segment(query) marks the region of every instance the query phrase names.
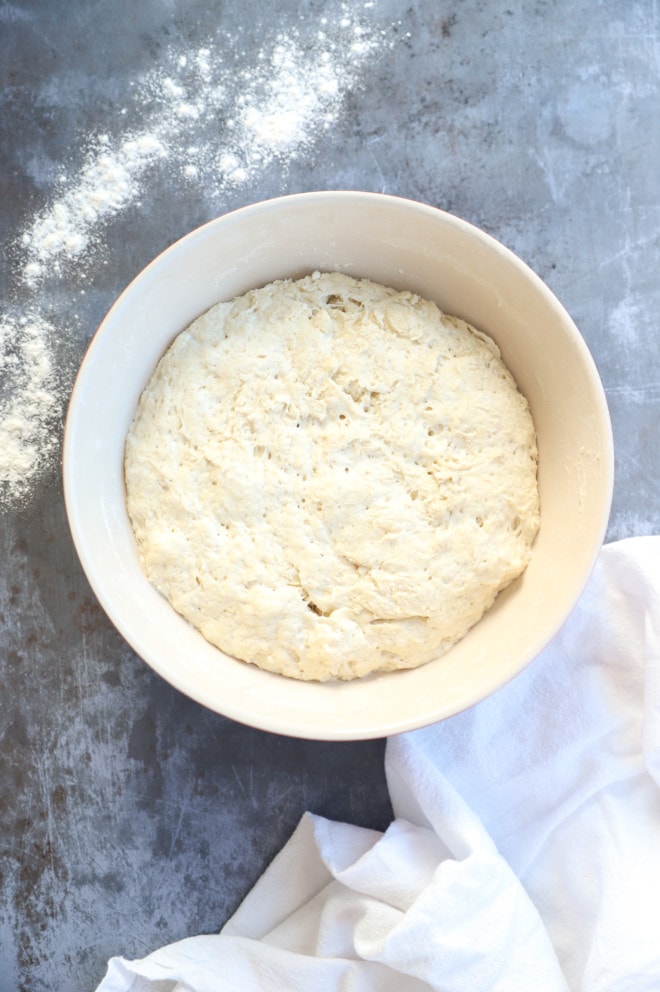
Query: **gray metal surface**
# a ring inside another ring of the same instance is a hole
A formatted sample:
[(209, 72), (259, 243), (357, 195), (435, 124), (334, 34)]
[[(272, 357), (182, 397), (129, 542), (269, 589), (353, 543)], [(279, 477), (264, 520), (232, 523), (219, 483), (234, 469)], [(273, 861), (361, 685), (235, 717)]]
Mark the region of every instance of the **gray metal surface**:
[[(54, 328), (49, 342), (56, 365), (59, 426), (76, 368), (99, 321), (116, 296), (148, 260), (188, 230), (228, 209), (268, 196), (318, 188), (361, 188), (408, 196), (446, 209), (483, 227), (519, 254), (544, 278), (573, 316), (595, 357), (611, 406), (618, 462), (609, 540), (658, 531), (660, 359), (658, 316), (660, 308), (660, 13), (656, 2), (433, 0), (379, 0), (356, 7), (299, 0), (268, 4), (254, 0), (119, 0), (115, 2), (15, 0), (0, 3), (0, 230), (5, 258), (0, 274), (2, 320), (36, 312)], [(179, 937), (218, 929), (287, 838), (304, 810), (385, 829), (391, 813), (382, 768), (383, 743), (323, 744), (276, 737), (232, 723), (187, 700), (149, 671), (124, 643), (97, 605), (77, 562), (66, 524), (56, 449), (17, 498), (9, 486), (0, 491), (0, 992), (94, 989), (111, 954), (138, 956)], [(20, 276), (27, 256), (20, 239), (80, 174), (93, 140), (106, 133), (112, 146), (148, 125), (144, 79), (202, 48), (214, 67), (231, 66), (235, 86), (190, 128), (191, 152), (232, 146), (232, 112), (259, 65), (256, 53), (274, 50), (278, 36), (296, 39), (300, 58), (319, 49), (318, 31), (327, 31), (342, 46), (341, 21), (359, 16), (373, 47), (332, 109), (326, 128), (310, 125), (306, 137), (229, 183), (208, 161), (195, 177), (184, 160), (167, 157), (141, 176), (140, 193), (90, 227), (85, 254), (52, 268), (33, 286)], [(0, 401), (10, 393), (10, 371), (0, 366)]]

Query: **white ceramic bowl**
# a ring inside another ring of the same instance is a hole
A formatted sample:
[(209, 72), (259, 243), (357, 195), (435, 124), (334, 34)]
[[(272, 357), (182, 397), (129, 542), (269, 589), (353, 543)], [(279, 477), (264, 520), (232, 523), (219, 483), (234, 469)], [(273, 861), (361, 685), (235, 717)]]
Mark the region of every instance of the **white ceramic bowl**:
[[(476, 703), (519, 673), (547, 644), (578, 600), (603, 540), (611, 502), (613, 471), (611, 428), (604, 394), (591, 356), (569, 316), (543, 282), (513, 254), (476, 227), (436, 209), (399, 198), (369, 193), (336, 191), (301, 194), (258, 203), (225, 215), (184, 237), (148, 265), (118, 299), (98, 329), (83, 362), (71, 398), (65, 431), (64, 481), (67, 512), (77, 551), (92, 587), (107, 615), (138, 654), (174, 687), (220, 714), (259, 728), (297, 737), (334, 740), (382, 737), (430, 724)], [(308, 683), (287, 679), (233, 659), (206, 642), (151, 586), (141, 570), (125, 505), (122, 463), (124, 442), (139, 397), (158, 360), (175, 335), (211, 305), (281, 277), (296, 277), (313, 270), (339, 270), (423, 295), (493, 336), (530, 405), (538, 435), (541, 526), (526, 574), (504, 592), (484, 618), (445, 656), (414, 670), (379, 675), (347, 683)]]

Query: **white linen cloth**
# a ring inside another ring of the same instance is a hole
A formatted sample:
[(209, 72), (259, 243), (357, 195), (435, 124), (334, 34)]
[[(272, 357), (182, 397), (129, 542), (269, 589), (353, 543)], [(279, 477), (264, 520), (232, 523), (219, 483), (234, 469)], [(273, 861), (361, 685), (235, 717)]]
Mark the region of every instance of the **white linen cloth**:
[(466, 712), (425, 729), (388, 740), (386, 770), (395, 818), (384, 834), (306, 814), (294, 834), (220, 934), (192, 937), (164, 948), (137, 962), (113, 957), (98, 992), (221, 992), (225, 990), (310, 992), (656, 992), (660, 989), (660, 537), (628, 539), (605, 547), (578, 606), (548, 648), (513, 682)]

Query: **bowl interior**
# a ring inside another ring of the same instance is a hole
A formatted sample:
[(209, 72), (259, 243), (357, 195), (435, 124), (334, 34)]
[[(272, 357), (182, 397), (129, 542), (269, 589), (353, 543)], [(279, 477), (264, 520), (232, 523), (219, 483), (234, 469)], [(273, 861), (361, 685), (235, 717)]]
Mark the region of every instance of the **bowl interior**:
[[(92, 587), (111, 620), (141, 657), (174, 686), (211, 709), (247, 724), (292, 736), (337, 740), (386, 736), (440, 720), (480, 700), (514, 676), (546, 645), (577, 601), (602, 542), (610, 508), (613, 462), (610, 424), (602, 388), (590, 355), (570, 318), (549, 290), (520, 260), (488, 236), (455, 217), (417, 203), (377, 194), (332, 192), (295, 195), (247, 207), (213, 221), (184, 238), (151, 263), (125, 291), (104, 319), (83, 361), (70, 402), (65, 433), (64, 482), (68, 516), (75, 544)], [(301, 683), (235, 661), (204, 641), (148, 583), (140, 566), (124, 500), (123, 445), (138, 400), (158, 360), (175, 335), (211, 305), (278, 278), (299, 276), (315, 269), (340, 271), (420, 293), (494, 337), (531, 408), (538, 434), (541, 525), (528, 571), (501, 595), (489, 613), (445, 656), (415, 670), (373, 676), (345, 684)]]

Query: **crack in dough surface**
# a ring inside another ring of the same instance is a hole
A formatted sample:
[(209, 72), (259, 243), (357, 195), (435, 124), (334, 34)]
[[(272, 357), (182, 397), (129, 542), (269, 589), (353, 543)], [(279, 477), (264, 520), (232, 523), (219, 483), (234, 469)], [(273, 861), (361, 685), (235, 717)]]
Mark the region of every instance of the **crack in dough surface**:
[(479, 620), (501, 590), (526, 569), (539, 522), (536, 439), (529, 409), (491, 339), (415, 295), (337, 273), (315, 273), (297, 281), (279, 281), (213, 307), (174, 340), (145, 389), (126, 443), (125, 472), (128, 508), (146, 576), (179, 613), (226, 653), (284, 675), (305, 680), (352, 679), (376, 671), (415, 667), (443, 654)]

